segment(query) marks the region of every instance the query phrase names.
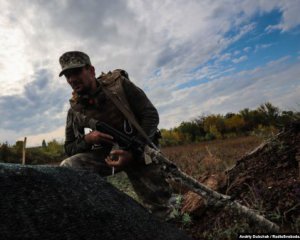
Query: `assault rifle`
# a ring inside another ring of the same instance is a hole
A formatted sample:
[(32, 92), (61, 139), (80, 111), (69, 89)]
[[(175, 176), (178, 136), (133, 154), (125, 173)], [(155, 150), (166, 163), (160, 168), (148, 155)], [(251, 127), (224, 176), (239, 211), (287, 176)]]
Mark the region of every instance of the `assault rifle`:
[[(136, 137), (131, 137), (103, 122), (96, 122), (94, 125), (96, 130), (100, 132), (106, 133), (112, 136), (113, 137), (113, 141), (117, 143), (118, 147), (124, 150), (131, 150), (132, 154), (133, 152), (135, 156), (143, 156), (144, 152), (145, 143), (140, 139)], [(118, 156), (110, 154), (111, 159), (116, 160)], [(116, 168), (112, 167), (112, 175), (114, 175), (115, 169)], [(158, 150), (158, 149), (153, 143), (153, 147)]]
[(137, 152), (141, 154), (145, 151), (144, 150), (145, 143), (141, 140), (136, 137), (131, 137), (103, 122), (99, 122), (101, 121), (95, 123), (95, 128), (92, 130), (96, 130), (100, 132), (106, 133), (112, 136), (113, 137), (113, 141), (117, 142), (119, 146), (123, 149), (131, 150), (135, 152)]
[(205, 199), (207, 204), (211, 207), (227, 207), (259, 225), (263, 228), (270, 232), (278, 232), (279, 228), (277, 225), (260, 215), (258, 215), (255, 211), (244, 206), (235, 201), (229, 196), (217, 192), (207, 187), (188, 175), (181, 171), (177, 166), (161, 153), (159, 149), (152, 143), (147, 144), (135, 137), (130, 137), (105, 123), (93, 119), (89, 119), (84, 115), (80, 113), (75, 113), (79, 118), (92, 129), (111, 135), (115, 141), (121, 147), (142, 153), (151, 158), (153, 163), (162, 165), (164, 177), (168, 178), (180, 180), (182, 184), (201, 196)]

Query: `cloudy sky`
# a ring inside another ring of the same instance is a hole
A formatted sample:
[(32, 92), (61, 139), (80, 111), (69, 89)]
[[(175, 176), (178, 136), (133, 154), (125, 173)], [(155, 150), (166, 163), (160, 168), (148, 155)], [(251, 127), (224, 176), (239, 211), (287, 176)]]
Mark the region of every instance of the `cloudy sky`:
[(40, 145), (43, 139), (49, 140), (56, 139), (63, 141), (65, 118), (71, 91), (64, 78), (57, 77), (60, 70), (58, 59), (64, 51), (77, 50), (86, 52), (96, 68), (97, 74), (118, 68), (126, 69), (134, 83), (143, 89), (160, 112), (160, 128), (169, 128), (178, 125), (181, 121), (190, 120), (202, 114), (236, 112), (247, 107), (252, 109), (267, 101), (271, 102), (282, 109), (300, 110), (300, 0), (231, 0), (226, 1), (198, 0), (174, 0), (170, 1), (148, 0), (52, 0), (26, 1), (0, 0), (0, 142), (7, 141), (11, 144), (27, 135), (29, 146)]

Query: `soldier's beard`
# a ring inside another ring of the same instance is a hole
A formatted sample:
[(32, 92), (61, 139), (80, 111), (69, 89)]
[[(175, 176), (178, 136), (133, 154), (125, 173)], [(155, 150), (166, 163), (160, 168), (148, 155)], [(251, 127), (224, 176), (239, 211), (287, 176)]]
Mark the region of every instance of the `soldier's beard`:
[(75, 92), (79, 95), (85, 95), (89, 92), (84, 89), (79, 89), (81, 90), (75, 90)]
[(76, 81), (75, 83), (72, 87), (75, 92), (80, 95), (87, 95), (91, 93), (92, 91), (92, 81), (96, 81), (92, 78), (87, 80), (81, 79), (79, 79), (77, 83)]
[(78, 80), (78, 82), (75, 82), (73, 86), (72, 87), (75, 92), (80, 95), (83, 95), (87, 93), (85, 92), (88, 92), (87, 86), (85, 86), (84, 82), (82, 80)]

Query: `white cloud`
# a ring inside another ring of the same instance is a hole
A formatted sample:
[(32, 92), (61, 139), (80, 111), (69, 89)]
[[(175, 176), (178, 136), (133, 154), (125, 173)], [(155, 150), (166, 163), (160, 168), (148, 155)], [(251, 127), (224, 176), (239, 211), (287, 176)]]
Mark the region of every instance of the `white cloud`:
[(289, 58), (290, 60), (290, 56), (284, 56), (278, 59), (269, 61), (266, 65), (269, 66), (276, 66), (280, 64), (282, 64), (288, 60)]
[(231, 56), (231, 53), (226, 53), (224, 54), (219, 57), (218, 56), (218, 61), (223, 61), (230, 60)]
[(275, 30), (280, 30), (283, 32), (289, 31), (293, 29), (300, 24), (300, 16), (299, 14), (300, 10), (300, 6), (299, 1), (281, 1), (281, 2), (274, 3), (279, 7), (282, 12), (282, 18), (279, 24), (275, 25), (271, 25), (267, 26), (266, 31), (267, 32), (271, 32)]
[(282, 28), (280, 25), (268, 25), (265, 30), (267, 33), (270, 33), (274, 31), (279, 30)]
[(245, 52), (249, 52), (251, 49), (251, 47), (246, 47), (243, 49)]
[(261, 49), (265, 49), (270, 47), (274, 45), (274, 43), (270, 43), (266, 44), (259, 44), (255, 46), (254, 52), (256, 52)]
[(237, 63), (239, 63), (244, 61), (248, 59), (248, 58), (245, 54), (244, 56), (240, 56), (242, 57), (232, 59), (232, 62)]
[[(0, 70), (2, 76), (0, 82), (2, 91), (1, 95), (8, 94), (14, 90), (14, 92), (20, 92), (21, 88), (21, 85), (17, 86), (19, 82), (25, 82), (29, 79), (32, 72), (32, 67), (30, 63), (30, 58), (23, 54), (26, 47), (25, 36), (21, 29), (17, 28), (14, 28), (12, 24), (6, 19), (4, 15), (0, 15), (0, 44), (2, 49), (0, 55)], [(17, 85), (16, 87), (13, 88), (11, 87)]]
[[(15, 1), (0, 1), (2, 13), (0, 17), (0, 43), (2, 47), (0, 55), (1, 91), (0, 100), (14, 100), (14, 105), (25, 99), (24, 109), (16, 114), (11, 113), (14, 109), (10, 109), (6, 116), (14, 116), (17, 120), (12, 119), (12, 125), (20, 120), (27, 126), (18, 130), (19, 136), (42, 134), (48, 126), (48, 133), (62, 127), (67, 106), (67, 100), (71, 90), (67, 88), (65, 81), (56, 77), (59, 71), (58, 58), (63, 52), (76, 49), (87, 52), (95, 66), (98, 73), (116, 68), (125, 68), (134, 82), (146, 91), (154, 103), (158, 105), (162, 114), (162, 127), (169, 127), (198, 111), (197, 107), (209, 111), (209, 107), (221, 101), (225, 103), (229, 101), (227, 95), (221, 96), (216, 95), (224, 86), (218, 82), (226, 83), (225, 79), (221, 81), (220, 76), (222, 72), (229, 71), (233, 66), (220, 70), (218, 63), (214, 65), (205, 65), (208, 61), (220, 57), (224, 61), (232, 57), (223, 53), (228, 46), (255, 29), (256, 25), (251, 20), (254, 14), (268, 12), (279, 7), (283, 13), (281, 28), (287, 31), (300, 23), (292, 8), (299, 7), (283, 1), (233, 1), (229, 4), (221, 1), (140, 1), (136, 0), (122, 1), (82, 1), (78, 0), (50, 1)], [(35, 86), (42, 83), (34, 78), (40, 69), (47, 69), (51, 78), (47, 91), (30, 91), (25, 86)], [(185, 84), (193, 79), (220, 79), (200, 86), (208, 92), (193, 92), (197, 87), (178, 90), (178, 86)], [(16, 136), (14, 129), (5, 129), (0, 141)], [(45, 101), (30, 105), (31, 96)], [(246, 55), (231, 60), (236, 63), (246, 60)], [(190, 108), (184, 104), (189, 102), (189, 93), (197, 105), (192, 103)], [(4, 118), (1, 118), (0, 126), (4, 126)], [(250, 51), (250, 47), (245, 47), (244, 52)], [(160, 75), (152, 74), (159, 69)], [(232, 29), (234, 34), (226, 35)]]
[(279, 23), (279, 28), (283, 30), (281, 31), (288, 31), (294, 28), (299, 25), (300, 21), (300, 14), (299, 16), (300, 9), (300, 5), (298, 1), (285, 1), (281, 3), (282, 5), (283, 17), (280, 24)]

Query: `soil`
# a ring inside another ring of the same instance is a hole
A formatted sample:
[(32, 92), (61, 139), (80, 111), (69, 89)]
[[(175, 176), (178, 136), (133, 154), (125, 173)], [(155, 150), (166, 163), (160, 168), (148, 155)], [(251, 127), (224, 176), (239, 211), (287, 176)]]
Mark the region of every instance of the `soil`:
[[(225, 178), (213, 176), (204, 178), (201, 182), (208, 185), (212, 182), (211, 187), (219, 192), (230, 196), (241, 204), (257, 211), (257, 213), (278, 225), (281, 233), (300, 233), (300, 170), (299, 166), (300, 162), (300, 122), (296, 122), (286, 127), (280, 134), (265, 142), (256, 149), (239, 159), (234, 167), (226, 172)], [(191, 236), (195, 239), (236, 239), (237, 233), (264, 233), (266, 231), (256, 224), (249, 222), (241, 216), (224, 208), (220, 209), (214, 209), (211, 207), (207, 207), (202, 199), (188, 192), (184, 195), (183, 212), (189, 212), (192, 218), (192, 224), (183, 227), (181, 223), (176, 222), (178, 226), (182, 228)], [(216, 184), (216, 179), (220, 180)]]

